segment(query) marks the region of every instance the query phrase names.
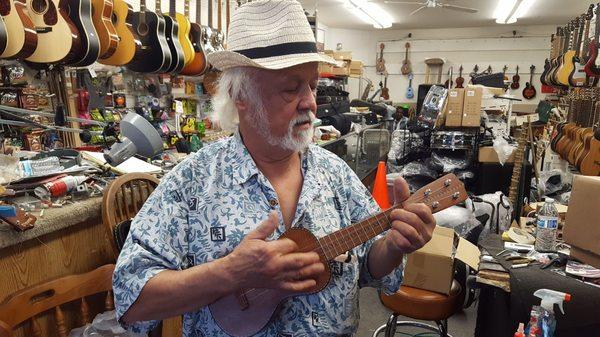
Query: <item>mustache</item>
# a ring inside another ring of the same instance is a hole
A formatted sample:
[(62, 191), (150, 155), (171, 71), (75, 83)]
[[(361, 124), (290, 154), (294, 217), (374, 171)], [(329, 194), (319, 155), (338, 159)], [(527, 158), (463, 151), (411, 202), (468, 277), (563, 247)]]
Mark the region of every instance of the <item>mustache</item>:
[(294, 120), (292, 124), (295, 125), (304, 124), (302, 123), (310, 122), (312, 123), (315, 118), (316, 118), (313, 111), (309, 109), (305, 109), (307, 110), (302, 110), (300, 111), (300, 115), (296, 118)]

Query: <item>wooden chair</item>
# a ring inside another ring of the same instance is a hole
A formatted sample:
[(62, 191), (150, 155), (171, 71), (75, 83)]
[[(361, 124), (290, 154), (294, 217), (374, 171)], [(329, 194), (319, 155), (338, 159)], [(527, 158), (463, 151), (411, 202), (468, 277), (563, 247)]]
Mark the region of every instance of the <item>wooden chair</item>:
[(78, 300), (80, 301), (80, 327), (91, 322), (89, 308), (85, 297), (106, 291), (105, 310), (114, 310), (112, 290), (112, 276), (115, 265), (111, 264), (102, 266), (90, 272), (83, 274), (67, 276), (24, 289), (8, 297), (0, 306), (0, 337), (11, 337), (14, 329), (29, 320), (30, 324), (30, 333), (26, 336), (43, 337), (42, 328), (35, 316), (54, 308), (54, 319), (57, 333), (47, 334), (50, 336), (67, 337), (69, 333), (61, 305)]
[(146, 200), (159, 183), (159, 179), (149, 174), (143, 173), (129, 173), (118, 178), (112, 182), (104, 193), (102, 205), (102, 219), (108, 235), (112, 239), (111, 242), (115, 256), (118, 256), (120, 249), (117, 245), (114, 239), (114, 235), (115, 227), (124, 221), (132, 219), (138, 212)]

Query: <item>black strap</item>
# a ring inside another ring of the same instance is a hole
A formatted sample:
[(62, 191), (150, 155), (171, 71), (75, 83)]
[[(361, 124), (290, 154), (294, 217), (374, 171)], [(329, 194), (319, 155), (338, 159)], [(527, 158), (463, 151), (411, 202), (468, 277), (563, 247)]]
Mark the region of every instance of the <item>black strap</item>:
[(286, 43), (274, 45), (266, 47), (260, 47), (234, 51), (245, 56), (252, 59), (264, 58), (271, 57), (289, 55), (294, 54), (313, 53), (317, 53), (317, 48), (315, 42), (294, 42), (290, 43)]

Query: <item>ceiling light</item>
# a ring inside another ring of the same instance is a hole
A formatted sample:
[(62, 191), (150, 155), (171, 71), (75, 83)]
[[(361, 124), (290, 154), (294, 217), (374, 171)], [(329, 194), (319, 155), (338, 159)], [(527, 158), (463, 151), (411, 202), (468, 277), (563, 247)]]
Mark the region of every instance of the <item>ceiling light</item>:
[(494, 18), (496, 19), (496, 23), (503, 24), (510, 24), (516, 22), (518, 18), (522, 17), (526, 14), (533, 4), (535, 0), (499, 0), (498, 4), (494, 12)]
[(367, 23), (371, 24), (376, 28), (382, 29), (391, 27), (393, 21), (391, 16), (380, 7), (376, 4), (369, 2), (365, 0), (346, 0), (345, 7), (351, 11), (355, 16), (359, 18), (363, 21)]

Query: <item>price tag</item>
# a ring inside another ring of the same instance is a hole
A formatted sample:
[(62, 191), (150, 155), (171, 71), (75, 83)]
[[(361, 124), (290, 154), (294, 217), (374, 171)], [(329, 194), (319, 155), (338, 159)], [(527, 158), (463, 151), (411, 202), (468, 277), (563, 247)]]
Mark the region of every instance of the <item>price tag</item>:
[(175, 100), (175, 112), (178, 114), (182, 114), (184, 113), (184, 109), (183, 102), (179, 100)]

